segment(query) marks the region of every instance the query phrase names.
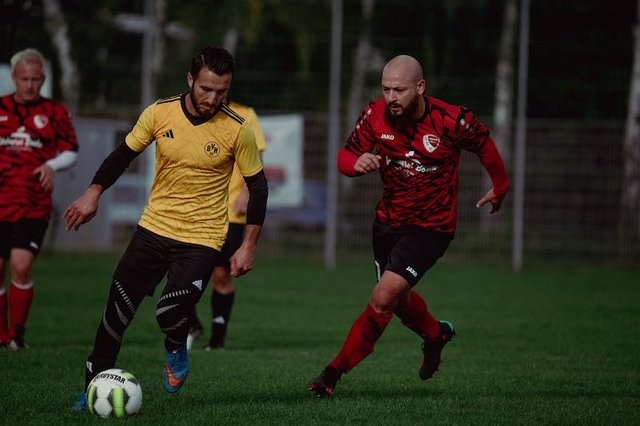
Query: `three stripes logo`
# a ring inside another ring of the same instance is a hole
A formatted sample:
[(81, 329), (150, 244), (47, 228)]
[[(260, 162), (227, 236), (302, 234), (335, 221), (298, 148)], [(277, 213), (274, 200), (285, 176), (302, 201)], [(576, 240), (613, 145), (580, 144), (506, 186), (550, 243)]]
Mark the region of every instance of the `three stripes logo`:
[(162, 135), (164, 137), (174, 139), (174, 135), (172, 130), (170, 129)]

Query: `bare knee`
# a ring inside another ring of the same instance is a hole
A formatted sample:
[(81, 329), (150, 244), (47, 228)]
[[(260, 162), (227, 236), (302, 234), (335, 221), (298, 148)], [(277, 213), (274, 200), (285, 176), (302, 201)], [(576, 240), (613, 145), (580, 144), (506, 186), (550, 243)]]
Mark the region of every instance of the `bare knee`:
[(374, 310), (379, 313), (391, 313), (400, 305), (406, 302), (407, 295), (410, 291), (410, 287), (405, 279), (396, 274), (386, 271), (383, 275), (372, 291), (369, 303)]
[(35, 257), (33, 253), (27, 250), (21, 249), (12, 249), (10, 258), (11, 280), (19, 284), (26, 284), (30, 282), (32, 277), (31, 273), (32, 267)]
[(233, 292), (234, 288), (230, 272), (230, 268), (225, 266), (216, 266), (213, 271), (212, 278), (214, 288), (217, 293), (225, 295)]

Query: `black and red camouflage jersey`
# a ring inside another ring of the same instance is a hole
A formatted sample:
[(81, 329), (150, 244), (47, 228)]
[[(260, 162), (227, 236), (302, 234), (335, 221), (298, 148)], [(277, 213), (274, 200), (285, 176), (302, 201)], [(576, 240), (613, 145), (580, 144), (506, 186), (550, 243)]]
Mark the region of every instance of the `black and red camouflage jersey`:
[(49, 220), (52, 206), (51, 191), (45, 191), (40, 184), (38, 176), (33, 174), (34, 169), (63, 151), (78, 151), (78, 143), (68, 110), (61, 103), (42, 97), (34, 103), (22, 104), (15, 102), (12, 95), (0, 96), (0, 222), (14, 222), (23, 218)]
[(358, 119), (356, 125), (345, 146), (340, 152), (338, 161), (340, 172), (354, 177), (353, 166), (357, 158), (365, 152), (375, 152), (383, 157), (380, 172), (384, 186), (383, 195), (376, 207), (377, 218), (381, 223), (396, 227), (404, 225), (415, 225), (443, 232), (455, 232), (457, 220), (456, 212), (459, 183), (458, 172), (461, 150), (467, 150), (476, 154), (491, 177), (496, 195), (502, 195), (508, 191), (509, 183), (504, 165), (487, 128), (466, 108), (449, 104), (435, 98), (425, 96), (426, 110), (422, 119), (410, 122), (401, 122), (385, 112), (385, 102), (382, 97), (370, 103)]

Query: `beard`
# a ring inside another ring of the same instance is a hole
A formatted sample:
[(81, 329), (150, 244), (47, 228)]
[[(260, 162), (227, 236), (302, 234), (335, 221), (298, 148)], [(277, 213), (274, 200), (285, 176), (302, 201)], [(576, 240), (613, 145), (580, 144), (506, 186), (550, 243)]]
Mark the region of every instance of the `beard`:
[(199, 117), (206, 119), (211, 118), (217, 111), (219, 107), (213, 107), (208, 109), (204, 109), (199, 102), (196, 97), (194, 93), (193, 89), (190, 89), (189, 94), (191, 102)]
[(406, 107), (402, 108), (400, 113), (392, 113), (389, 103), (385, 105), (385, 114), (387, 118), (393, 121), (399, 122), (403, 122), (413, 120), (416, 112), (419, 107), (419, 96), (416, 96)]

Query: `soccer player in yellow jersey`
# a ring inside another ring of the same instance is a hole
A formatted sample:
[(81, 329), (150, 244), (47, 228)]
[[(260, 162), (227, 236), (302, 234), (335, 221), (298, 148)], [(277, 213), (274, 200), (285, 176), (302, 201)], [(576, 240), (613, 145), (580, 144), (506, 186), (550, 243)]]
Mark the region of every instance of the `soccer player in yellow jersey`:
[[(206, 47), (194, 56), (187, 78), (189, 92), (182, 95), (160, 100), (145, 109), (123, 143), (110, 154), (100, 166), (87, 190), (65, 210), (66, 228), (75, 230), (95, 216), (101, 194), (115, 182), (134, 158), (155, 140), (156, 144), (156, 171), (148, 202), (132, 238), (113, 275), (110, 293), (96, 335), (93, 349), (86, 362), (85, 387), (101, 371), (115, 366), (124, 333), (145, 295), (150, 295), (166, 274), (167, 282), (156, 305), (156, 319), (165, 336), (164, 342), (165, 362), (163, 372), (165, 389), (169, 392), (177, 392), (186, 380), (189, 368), (186, 346), (189, 314), (205, 289), (226, 238), (228, 222), (228, 185), (235, 163), (247, 185), (249, 193), (246, 229), (242, 243), (229, 261), (232, 276), (240, 276), (253, 268), (256, 247), (266, 210), (268, 187), (253, 133), (243, 119), (225, 104), (235, 69), (234, 59), (226, 49)], [(81, 409), (85, 407), (87, 395), (83, 395), (75, 407)]]
[[(246, 222), (248, 195), (247, 187), (237, 165), (232, 174), (229, 186), (229, 227), (225, 243), (222, 249), (222, 255), (214, 266), (213, 273), (211, 278), (213, 286), (210, 302), (211, 308), (211, 336), (204, 350), (223, 348), (228, 325), (235, 297), (235, 288), (233, 284), (230, 265), (230, 259), (233, 254), (241, 245)], [(266, 150), (266, 142), (257, 116), (253, 108), (236, 102), (227, 102), (228, 107), (243, 117), (254, 133), (257, 147), (260, 152)], [(191, 321), (187, 343), (187, 349), (190, 350), (194, 340), (202, 333), (203, 328), (194, 309)]]

